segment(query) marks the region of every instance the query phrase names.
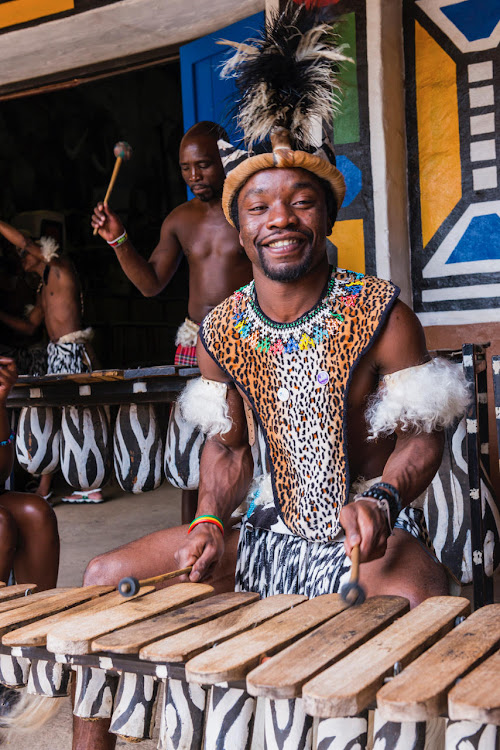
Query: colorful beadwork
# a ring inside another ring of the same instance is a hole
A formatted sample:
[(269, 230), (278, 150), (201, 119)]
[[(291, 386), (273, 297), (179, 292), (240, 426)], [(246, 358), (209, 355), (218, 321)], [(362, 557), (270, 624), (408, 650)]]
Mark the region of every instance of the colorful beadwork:
[(224, 527), (222, 521), (217, 516), (211, 515), (206, 514), (195, 518), (191, 523), (188, 529), (188, 534), (198, 525), (203, 523), (207, 523), (215, 525), (219, 529), (222, 534), (224, 534)]
[(1, 441), (0, 442), (0, 447), (3, 447), (9, 445), (14, 441), (15, 437), (15, 433), (13, 432), (12, 431), (8, 439)]
[(353, 308), (364, 286), (363, 275), (348, 272), (348, 276), (342, 280), (333, 272), (324, 296), (313, 309), (296, 321), (289, 323), (277, 323), (269, 320), (261, 311), (256, 300), (254, 281), (233, 293), (233, 327), (242, 339), (248, 339), (248, 345), (260, 353), (275, 356), (313, 349), (323, 342), (324, 338), (335, 334), (345, 317), (334, 309), (338, 303)]

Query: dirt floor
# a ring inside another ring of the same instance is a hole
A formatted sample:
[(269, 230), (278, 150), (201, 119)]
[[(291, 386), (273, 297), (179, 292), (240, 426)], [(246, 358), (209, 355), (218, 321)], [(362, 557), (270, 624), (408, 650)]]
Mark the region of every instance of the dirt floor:
[[(61, 559), (58, 586), (81, 586), (83, 572), (89, 560), (95, 556), (155, 530), (180, 524), (180, 492), (165, 483), (157, 491), (143, 495), (125, 495), (117, 488), (105, 488), (107, 502), (97, 505), (73, 505), (61, 504), (56, 506), (61, 542)], [(0, 745), (18, 750), (32, 750), (36, 742), (36, 750), (70, 750), (72, 734), (71, 723), (71, 709), (69, 699), (64, 699), (58, 715), (33, 734), (5, 738), (5, 734), (0, 735)], [(154, 750), (157, 746), (157, 739), (142, 742), (139, 746), (142, 750)], [(500, 575), (496, 574), (495, 601), (500, 601)], [(131, 747), (120, 739), (117, 744), (118, 748)], [(470, 587), (466, 587), (463, 593), (467, 596), (471, 595)]]

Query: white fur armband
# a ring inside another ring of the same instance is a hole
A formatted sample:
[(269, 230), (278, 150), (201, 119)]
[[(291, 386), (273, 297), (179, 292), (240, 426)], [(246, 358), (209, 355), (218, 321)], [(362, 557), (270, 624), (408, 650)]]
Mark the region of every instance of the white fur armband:
[(52, 260), (59, 257), (59, 245), (56, 240), (51, 237), (44, 237), (46, 236), (40, 238), (39, 243), (41, 249), (41, 253), (45, 262), (49, 263)]
[(88, 328), (63, 335), (56, 343), (59, 344), (85, 344), (90, 342), (94, 337), (94, 332), (92, 328), (88, 326)]
[(375, 439), (382, 435), (392, 434), (397, 428), (404, 431), (424, 432), (429, 433), (434, 430), (447, 427), (464, 414), (470, 401), (470, 391), (461, 365), (451, 363), (441, 357), (424, 364), (408, 368), (385, 376), (378, 391), (369, 403), (365, 416), (369, 427), (369, 439)]
[(179, 397), (178, 402), (183, 417), (187, 422), (196, 426), (208, 437), (229, 432), (232, 426), (232, 421), (228, 414), (227, 393), (228, 388), (227, 384), (201, 377), (192, 380), (187, 384)]

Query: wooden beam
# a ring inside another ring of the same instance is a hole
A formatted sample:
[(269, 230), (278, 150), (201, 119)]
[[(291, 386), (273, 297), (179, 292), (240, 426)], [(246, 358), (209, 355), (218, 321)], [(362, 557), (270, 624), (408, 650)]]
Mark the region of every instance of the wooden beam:
[(3, 34), (0, 49), (0, 95), (51, 83), (71, 80), (76, 70), (99, 73), (99, 66), (116, 66), (119, 60), (133, 60), (135, 56), (142, 55), (150, 60), (160, 57), (157, 51), (172, 50), (194, 39), (216, 31), (264, 9), (266, 0), (240, 0), (237, 4), (230, 0), (212, 0), (208, 7), (205, 0), (168, 0), (121, 0), (121, 2), (97, 7), (84, 13), (79, 13), (31, 27)]

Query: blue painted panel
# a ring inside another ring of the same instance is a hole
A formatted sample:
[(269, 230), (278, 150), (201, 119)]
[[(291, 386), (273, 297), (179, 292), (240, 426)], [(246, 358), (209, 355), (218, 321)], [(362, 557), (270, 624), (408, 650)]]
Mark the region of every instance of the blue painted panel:
[(500, 259), (500, 217), (496, 214), (485, 214), (487, 215), (477, 216), (472, 218), (467, 229), (446, 261), (446, 264), (451, 264), (459, 262)]
[(244, 41), (249, 38), (259, 36), (264, 23), (264, 12), (261, 12), (181, 47), (180, 52), (183, 111), (185, 131), (200, 120), (211, 120), (219, 123), (227, 130), (231, 140), (235, 142), (241, 139), (242, 134), (237, 128), (232, 116), (231, 110), (234, 105), (236, 90), (233, 80), (220, 80), (219, 70), (230, 48), (216, 44), (218, 40)]
[(497, 0), (462, 0), (461, 2), (441, 7), (442, 12), (446, 15), (470, 42), (490, 37), (500, 19), (500, 6)]
[(362, 188), (362, 174), (360, 169), (345, 155), (340, 155), (336, 157), (336, 166), (343, 174), (346, 185), (346, 194), (342, 206), (345, 207), (351, 204), (360, 192)]

